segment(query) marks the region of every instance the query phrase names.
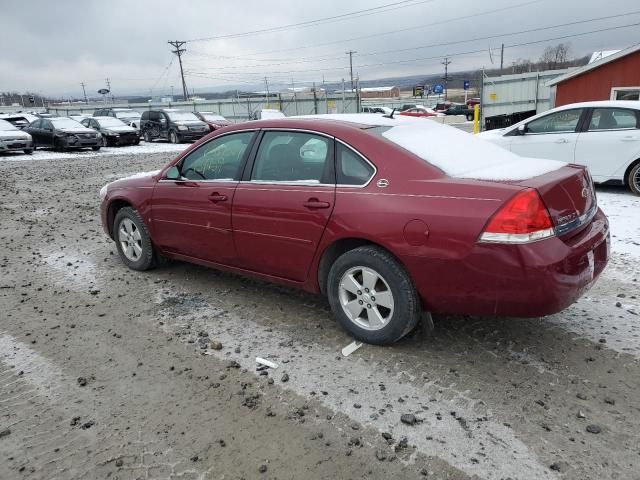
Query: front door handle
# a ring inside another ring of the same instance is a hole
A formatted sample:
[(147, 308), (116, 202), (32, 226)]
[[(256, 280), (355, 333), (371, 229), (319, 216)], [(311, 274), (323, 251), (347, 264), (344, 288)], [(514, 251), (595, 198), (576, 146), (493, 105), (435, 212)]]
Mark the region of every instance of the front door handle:
[(311, 209), (323, 209), (331, 207), (329, 202), (321, 201), (316, 198), (310, 198), (310, 199), (303, 203), (304, 207)]
[(559, 144), (563, 144), (568, 143), (568, 140), (564, 138), (560, 138), (555, 141), (555, 143)]
[(213, 192), (209, 197), (209, 200), (214, 203), (222, 202), (227, 200), (229, 198), (225, 195), (222, 195), (217, 192)]

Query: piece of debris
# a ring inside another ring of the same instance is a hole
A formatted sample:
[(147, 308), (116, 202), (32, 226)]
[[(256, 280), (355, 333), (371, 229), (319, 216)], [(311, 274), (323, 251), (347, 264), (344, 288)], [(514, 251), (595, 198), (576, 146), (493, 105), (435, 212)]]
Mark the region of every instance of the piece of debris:
[(415, 425), (417, 422), (415, 415), (411, 414), (402, 414), (401, 417), (401, 422), (408, 425)]
[(363, 344), (354, 340), (354, 341), (345, 347), (343, 348), (341, 352), (344, 357), (346, 357), (350, 355), (361, 347)]
[(289, 381), (289, 375), (286, 373), (285, 372), (281, 378), (281, 382), (285, 383)]
[(597, 434), (601, 433), (601, 427), (597, 425), (593, 424), (587, 425), (586, 430), (586, 431), (593, 434)]
[(0, 438), (3, 438), (11, 434), (11, 430), (8, 428), (7, 428), (0, 431)]
[(278, 368), (278, 364), (262, 358), (260, 357), (256, 357), (256, 362), (257, 364), (266, 366), (266, 367), (275, 369)]
[(218, 341), (211, 341), (209, 347), (213, 350), (221, 350), (223, 347), (222, 343)]

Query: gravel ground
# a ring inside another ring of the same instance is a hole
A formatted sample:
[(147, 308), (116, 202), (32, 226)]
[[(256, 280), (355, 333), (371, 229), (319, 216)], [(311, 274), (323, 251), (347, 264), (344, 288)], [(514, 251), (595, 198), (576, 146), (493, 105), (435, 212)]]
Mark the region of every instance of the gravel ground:
[[(637, 243), (639, 226), (628, 226), (623, 207), (616, 210), (622, 238), (614, 238), (613, 261), (587, 296), (563, 313), (542, 319), (500, 319), (469, 317), (437, 317), (433, 333), (422, 327), (394, 347), (364, 346), (346, 359), (339, 352), (351, 339), (336, 325), (323, 298), (179, 262), (145, 273), (129, 271), (120, 263), (113, 243), (103, 235), (98, 216), (98, 190), (105, 182), (137, 172), (160, 168), (175, 152), (133, 154), (0, 161), (0, 479), (168, 478), (247, 479), (343, 478), (640, 479), (640, 332)], [(599, 190), (603, 203), (627, 206), (637, 200), (621, 190)], [(256, 355), (278, 363), (276, 370), (256, 371)]]

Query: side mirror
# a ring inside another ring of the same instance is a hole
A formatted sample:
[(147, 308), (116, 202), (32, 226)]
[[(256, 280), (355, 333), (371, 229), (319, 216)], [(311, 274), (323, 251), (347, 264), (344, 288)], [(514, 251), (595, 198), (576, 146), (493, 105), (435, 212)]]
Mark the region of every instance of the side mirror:
[(166, 178), (169, 180), (179, 180), (181, 179), (181, 175), (179, 170), (177, 166), (172, 166), (166, 173)]
[(527, 128), (526, 124), (521, 124), (523, 125), (519, 125), (517, 129), (519, 135), (525, 135), (527, 130)]

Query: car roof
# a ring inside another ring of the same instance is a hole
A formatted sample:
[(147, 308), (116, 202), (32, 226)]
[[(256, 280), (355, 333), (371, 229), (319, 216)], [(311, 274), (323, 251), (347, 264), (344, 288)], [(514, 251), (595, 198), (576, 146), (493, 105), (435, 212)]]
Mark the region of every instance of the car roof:
[(577, 108), (619, 107), (630, 108), (640, 110), (640, 102), (632, 100), (605, 100), (603, 101), (596, 101), (584, 102), (569, 104), (554, 108), (551, 110), (558, 111)]

